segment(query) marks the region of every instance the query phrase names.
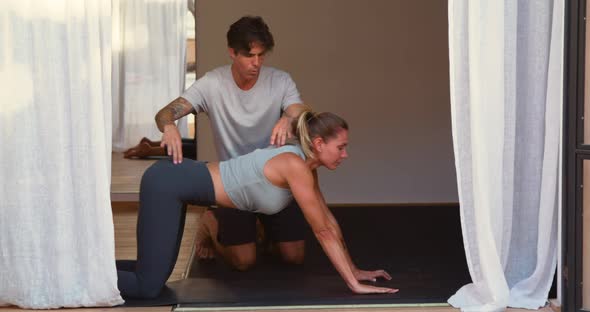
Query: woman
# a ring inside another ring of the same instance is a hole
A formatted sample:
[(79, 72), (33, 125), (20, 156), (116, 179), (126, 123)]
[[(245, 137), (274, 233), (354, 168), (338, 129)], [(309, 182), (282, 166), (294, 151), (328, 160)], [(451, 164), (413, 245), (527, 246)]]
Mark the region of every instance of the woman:
[(137, 233), (138, 245), (137, 262), (124, 269), (122, 263), (118, 263), (119, 289), (124, 297), (149, 298), (158, 295), (172, 271), (177, 257), (183, 231), (186, 204), (212, 205), (249, 210), (256, 208), (257, 213), (274, 214), (284, 208), (294, 197), (321, 246), (350, 289), (356, 293), (394, 293), (397, 289), (378, 287), (359, 283), (365, 280), (373, 281), (379, 277), (391, 280), (389, 274), (383, 270), (367, 271), (357, 269), (348, 254), (338, 223), (328, 208), (319, 187), (316, 169), (321, 166), (334, 170), (347, 157), (348, 125), (344, 120), (332, 113), (315, 113), (305, 110), (294, 125), (294, 132), (299, 144), (267, 148), (220, 163), (205, 163), (187, 160), (175, 165), (170, 160), (162, 160), (154, 164), (144, 173), (140, 188), (140, 204)]

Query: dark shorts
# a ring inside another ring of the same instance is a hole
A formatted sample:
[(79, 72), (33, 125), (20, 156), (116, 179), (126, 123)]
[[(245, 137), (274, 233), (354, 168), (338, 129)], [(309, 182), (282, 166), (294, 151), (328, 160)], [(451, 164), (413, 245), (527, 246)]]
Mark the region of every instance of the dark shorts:
[(217, 238), (221, 245), (230, 246), (256, 242), (257, 236), (257, 218), (259, 219), (264, 228), (265, 235), (268, 241), (276, 243), (281, 242), (287, 242), (303, 240), (305, 233), (305, 220), (301, 210), (294, 199), (287, 207), (278, 213), (273, 215), (269, 215), (254, 213), (232, 208), (214, 208), (212, 210), (218, 222), (218, 234)]

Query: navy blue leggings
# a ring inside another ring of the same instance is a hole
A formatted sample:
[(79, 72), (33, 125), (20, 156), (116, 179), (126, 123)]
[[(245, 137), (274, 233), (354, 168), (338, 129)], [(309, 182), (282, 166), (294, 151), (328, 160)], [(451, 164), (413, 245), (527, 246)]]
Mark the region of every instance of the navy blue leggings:
[(118, 287), (123, 297), (132, 298), (152, 298), (158, 296), (173, 269), (176, 262), (183, 233), (186, 213), (186, 204), (193, 204), (206, 206), (215, 204), (215, 197), (213, 183), (208, 169), (204, 163), (184, 158), (183, 163), (175, 165), (168, 159), (164, 159), (157, 162), (147, 169), (142, 178), (140, 188), (140, 205), (138, 213), (137, 232), (137, 261), (117, 261), (118, 279)]

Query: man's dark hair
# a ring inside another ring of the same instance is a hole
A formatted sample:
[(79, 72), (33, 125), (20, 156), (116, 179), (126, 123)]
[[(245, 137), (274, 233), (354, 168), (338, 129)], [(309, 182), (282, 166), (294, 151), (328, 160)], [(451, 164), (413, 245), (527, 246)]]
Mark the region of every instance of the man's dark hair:
[(259, 43), (264, 47), (266, 51), (271, 51), (274, 46), (274, 40), (268, 26), (260, 16), (244, 16), (231, 25), (227, 33), (227, 40), (229, 48), (233, 48), (236, 53), (243, 52), (249, 52), (251, 48), (251, 43)]

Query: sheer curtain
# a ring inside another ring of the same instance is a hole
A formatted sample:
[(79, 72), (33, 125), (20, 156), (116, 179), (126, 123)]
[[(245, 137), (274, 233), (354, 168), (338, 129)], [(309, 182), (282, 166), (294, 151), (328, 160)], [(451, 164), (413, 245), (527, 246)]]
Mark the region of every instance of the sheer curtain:
[[(139, 143), (141, 137), (147, 137), (152, 140), (161, 140), (161, 134), (154, 123), (154, 117), (159, 110), (182, 93), (184, 89), (186, 38), (185, 20), (188, 10), (186, 0), (112, 0), (113, 10), (113, 77), (112, 81), (113, 99), (113, 151), (122, 151)], [(186, 118), (182, 118), (178, 125), (182, 136), (188, 135)]]
[(487, 311), (502, 310), (507, 306), (535, 309), (545, 305), (556, 267), (557, 227), (557, 214), (559, 210), (560, 166), (563, 48), (563, 27), (564, 7), (563, 0), (515, 1), (449, 0), (449, 31), (451, 96), (453, 135), (464, 241), (467, 260), (473, 283), (464, 286), (448, 300), (451, 305), (470, 311)]
[(111, 63), (111, 11), (110, 1), (54, 0), (0, 1), (0, 175), (2, 182), (0, 186), (0, 303), (17, 305), (26, 308), (49, 308), (91, 306), (112, 306), (123, 302), (119, 295), (115, 265), (113, 224), (110, 202), (111, 119), (110, 67)]

